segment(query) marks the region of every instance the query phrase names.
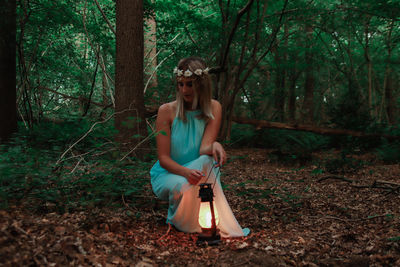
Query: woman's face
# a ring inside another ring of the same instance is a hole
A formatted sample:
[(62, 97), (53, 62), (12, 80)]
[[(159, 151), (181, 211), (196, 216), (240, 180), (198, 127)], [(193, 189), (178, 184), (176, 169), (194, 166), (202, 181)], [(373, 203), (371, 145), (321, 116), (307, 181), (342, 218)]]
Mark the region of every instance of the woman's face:
[(190, 77), (182, 77), (178, 78), (178, 89), (184, 100), (186, 104), (192, 104), (195, 96), (194, 83), (194, 79)]

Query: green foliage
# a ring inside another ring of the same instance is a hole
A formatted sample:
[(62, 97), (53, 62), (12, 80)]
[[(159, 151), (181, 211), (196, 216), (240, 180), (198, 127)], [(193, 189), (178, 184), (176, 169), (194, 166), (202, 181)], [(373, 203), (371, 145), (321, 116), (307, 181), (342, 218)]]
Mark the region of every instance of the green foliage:
[(388, 241), (395, 242), (400, 242), (400, 236), (396, 236), (394, 237), (388, 238)]
[(228, 144), (235, 146), (244, 146), (268, 148), (276, 149), (274, 153), (271, 156), (273, 159), (289, 163), (292, 162), (298, 162), (303, 163), (312, 159), (312, 152), (314, 152), (329, 147), (330, 143), (330, 138), (316, 134), (307, 132), (283, 130), (257, 130), (252, 126), (236, 124), (232, 126), (231, 142)]
[(335, 104), (329, 106), (328, 113), (331, 123), (333, 123), (339, 128), (345, 129), (349, 129), (361, 131), (366, 131), (373, 121), (369, 114), (369, 110), (365, 107), (365, 103), (363, 103), (359, 94), (356, 89), (352, 88), (348, 89), (344, 88), (341, 93), (336, 100)]
[(286, 203), (288, 205), (293, 209), (296, 209), (302, 205), (302, 200), (300, 196), (294, 194), (287, 188), (278, 188), (274, 185), (269, 185), (265, 188), (266, 183), (268, 183), (268, 179), (254, 181), (252, 180), (246, 180), (248, 181), (238, 183), (231, 188), (227, 188), (227, 190), (234, 190), (237, 195), (249, 200), (252, 200), (254, 203), (253, 207), (263, 212), (269, 211), (272, 208), (267, 205), (265, 205), (266, 201), (265, 200), (275, 199), (279, 199), (282, 203)]
[(400, 141), (388, 142), (390, 141), (385, 141), (380, 147), (376, 149), (376, 154), (377, 152), (378, 157), (386, 163), (391, 163), (391, 164), (400, 162)]
[(231, 134), (231, 139), (227, 144), (234, 147), (238, 147), (247, 146), (252, 147), (256, 145), (258, 132), (253, 126), (241, 124), (233, 124)]
[(7, 144), (0, 146), (0, 208), (6, 208), (12, 203), (23, 203), (26, 207), (41, 211), (56, 211), (60, 212), (88, 207), (122, 205), (122, 198), (127, 203), (135, 203), (137, 198), (140, 199), (148, 182), (148, 173), (151, 163), (134, 160), (128, 166), (126, 161), (119, 162), (121, 156), (118, 152), (114, 158), (113, 153), (116, 149), (113, 143), (108, 141), (114, 133), (112, 126), (94, 128), (87, 138), (73, 147), (73, 155), (67, 155), (58, 166), (56, 162), (64, 151), (83, 135), (87, 132), (91, 125), (89, 121), (81, 120), (79, 121), (70, 121), (58, 124), (44, 122), (38, 125), (31, 131), (22, 130)]
[(330, 139), (327, 137), (312, 133), (282, 130), (270, 130), (268, 134), (269, 143), (276, 149), (275, 155), (276, 159), (286, 162), (298, 162), (303, 163), (312, 160), (312, 152), (320, 150), (327, 147), (329, 143)]
[(325, 167), (325, 170), (330, 173), (335, 174), (353, 173), (362, 168), (368, 163), (364, 161), (353, 157), (352, 156), (347, 149), (345, 149), (341, 151), (339, 155), (335, 155), (330, 158), (325, 159), (324, 163)]

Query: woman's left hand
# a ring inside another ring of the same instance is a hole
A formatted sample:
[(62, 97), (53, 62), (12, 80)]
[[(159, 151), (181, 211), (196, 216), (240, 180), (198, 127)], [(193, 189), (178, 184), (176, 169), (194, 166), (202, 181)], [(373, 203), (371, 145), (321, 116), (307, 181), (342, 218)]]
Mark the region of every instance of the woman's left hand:
[(217, 165), (217, 167), (221, 167), (226, 161), (226, 153), (222, 145), (218, 142), (214, 142), (212, 145), (212, 154), (215, 161), (215, 162), (219, 163)]

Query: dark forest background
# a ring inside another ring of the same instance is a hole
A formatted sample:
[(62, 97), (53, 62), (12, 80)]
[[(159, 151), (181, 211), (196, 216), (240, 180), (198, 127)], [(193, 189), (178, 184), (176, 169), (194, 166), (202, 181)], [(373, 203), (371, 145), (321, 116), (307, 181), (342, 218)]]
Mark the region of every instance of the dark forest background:
[(400, 1), (343, 1), (339, 0), (321, 1), (288, 0), (284, 1), (239, 0), (235, 1), (183, 1), (41, 0), (5, 1), (1, 8), (1, 89), (0, 206), (5, 209), (12, 203), (22, 203), (33, 210), (62, 212), (93, 206), (135, 204), (149, 183), (148, 172), (156, 158), (154, 120), (159, 105), (175, 99), (175, 85), (172, 71), (180, 58), (195, 55), (205, 58), (213, 72), (214, 96), (223, 106), (223, 122), (220, 139), (228, 147), (253, 147), (270, 149), (272, 159), (288, 164), (305, 164), (314, 160), (313, 153), (320, 151), (340, 151), (336, 156), (320, 165), (319, 172), (326, 172), (363, 166), (369, 162), (354, 159), (350, 156), (370, 153), (383, 162), (396, 164), (400, 159), (399, 107), (400, 103), (399, 79), (400, 67)]

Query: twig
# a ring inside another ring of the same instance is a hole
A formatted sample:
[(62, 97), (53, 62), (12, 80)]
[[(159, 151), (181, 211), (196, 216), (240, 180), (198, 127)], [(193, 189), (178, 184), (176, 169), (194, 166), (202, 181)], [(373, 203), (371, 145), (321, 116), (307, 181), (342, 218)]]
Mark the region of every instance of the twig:
[(149, 139), (157, 133), (153, 132), (137, 144), (136, 145), (133, 149), (132, 149), (125, 155), (119, 160), (122, 161), (129, 155), (138, 148), (138, 147)]
[[(112, 143), (110, 140), (109, 142), (103, 143), (101, 146), (97, 147), (96, 148), (82, 154), (76, 155), (74, 155), (68, 158), (62, 160), (62, 162), (65, 161), (79, 157), (82, 157), (87, 155), (104, 146), (108, 144), (112, 144)], [(97, 156), (99, 154), (93, 154)], [(101, 155), (100, 153), (99, 155)]]
[(146, 121), (147, 124), (151, 129), (153, 133), (155, 130), (153, 126), (151, 124), (147, 118)]
[[(333, 175), (328, 175), (317, 180), (317, 182), (320, 182), (328, 179), (332, 179), (341, 180), (349, 183), (353, 185), (350, 186), (357, 188), (375, 188), (389, 190), (392, 192), (396, 191), (400, 189), (400, 184), (397, 183), (380, 180), (376, 180), (370, 185), (356, 185), (352, 184), (356, 181), (347, 178), (343, 176)], [(386, 184), (395, 186), (396, 187), (387, 186), (383, 186), (378, 184)]]
[(124, 194), (121, 194), (122, 201), (125, 207), (130, 208), (125, 201), (124, 196)]
[(115, 82), (110, 76), (106, 69), (106, 68), (103, 56), (101, 55), (100, 54), (101, 64), (102, 70), (106, 77), (107, 86), (110, 94), (110, 96), (112, 103), (112, 104), (115, 109), (115, 100), (113, 94), (113, 93), (110, 86), (109, 81), (110, 80), (115, 87)]
[(144, 95), (150, 82), (152, 78), (156, 72), (157, 70), (161, 65), (164, 61), (170, 57), (175, 54), (174, 52), (172, 53), (161, 61), (155, 68), (152, 73), (150, 77), (148, 79), (145, 86), (143, 94), (144, 92)]
[(355, 182), (354, 181), (354, 180), (349, 179), (343, 176), (333, 175), (327, 175), (329, 176), (325, 176), (317, 180), (317, 182), (321, 182), (328, 179), (333, 179), (345, 181), (351, 183)]
[(109, 117), (102, 121), (99, 121), (93, 124), (87, 132), (81, 137), (72, 145), (63, 153), (57, 161), (55, 165), (57, 165), (61, 162), (64, 157), (69, 151), (86, 137), (89, 133), (93, 131), (94, 127), (98, 124), (104, 123), (110, 120), (114, 115), (122, 113), (128, 111), (126, 110), (121, 110), (123, 111), (116, 112), (110, 115)]
[(94, 0), (94, 1), (96, 4), (104, 19), (108, 25), (110, 29), (114, 34), (115, 35), (116, 35), (116, 31), (114, 27), (111, 24), (111, 23), (106, 16), (104, 12), (99, 4), (97, 0)]
[(77, 163), (73, 169), (70, 173), (71, 174), (76, 170), (79, 165), (84, 159), (82, 156), (79, 161)]
[(339, 220), (346, 223), (356, 222), (369, 220), (377, 218), (385, 217), (391, 214), (381, 214), (383, 215), (368, 216), (370, 217), (355, 219), (345, 219), (333, 216), (326, 216), (322, 217), (314, 216), (308, 216), (306, 217), (312, 218), (316, 218), (317, 220), (328, 219), (332, 219)]
[(22, 113), (21, 112), (19, 107), (17, 105), (17, 109), (20, 115), (26, 129), (30, 129), (29, 128), (26, 122)]
[[(151, 64), (154, 60), (163, 50), (164, 49), (160, 49), (156, 54), (156, 55), (149, 60), (148, 61), (145, 67), (144, 68), (144, 72), (147, 70), (148, 66), (152, 65)], [(149, 49), (149, 53), (147, 54), (150, 54), (151, 50), (152, 49)], [(147, 58), (148, 55), (147, 55), (143, 58)]]
[(162, 239), (168, 235), (171, 229), (171, 225), (172, 224), (168, 223), (168, 229), (166, 233), (157, 240), (157, 243), (159, 243)]

